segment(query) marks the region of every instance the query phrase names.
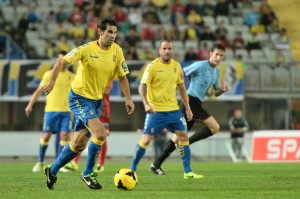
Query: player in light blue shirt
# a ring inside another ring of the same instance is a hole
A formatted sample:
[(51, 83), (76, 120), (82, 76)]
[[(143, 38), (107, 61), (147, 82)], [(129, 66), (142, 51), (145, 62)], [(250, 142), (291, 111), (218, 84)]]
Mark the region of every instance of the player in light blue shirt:
[[(219, 96), (228, 90), (227, 83), (223, 82), (221, 86), (219, 82), (220, 72), (218, 67), (219, 63), (224, 59), (225, 49), (221, 44), (214, 44), (211, 48), (210, 56), (209, 60), (195, 62), (189, 66), (183, 69), (185, 76), (190, 77), (190, 84), (187, 91), (189, 98), (189, 104), (193, 114), (193, 120), (187, 121), (187, 128), (189, 132), (193, 126), (197, 122), (202, 122), (206, 126), (196, 130), (194, 134), (189, 138), (189, 143), (191, 144), (195, 142), (206, 138), (213, 135), (219, 131), (219, 125), (213, 116), (210, 115), (202, 106), (202, 104), (209, 88), (213, 86), (215, 97)], [(150, 170), (157, 174), (161, 175), (165, 174), (161, 167), (161, 165), (164, 161), (175, 149), (175, 145), (178, 141), (176, 134), (172, 139), (168, 141), (162, 153), (150, 167)], [(180, 108), (183, 114), (185, 113), (185, 108), (180, 102)]]

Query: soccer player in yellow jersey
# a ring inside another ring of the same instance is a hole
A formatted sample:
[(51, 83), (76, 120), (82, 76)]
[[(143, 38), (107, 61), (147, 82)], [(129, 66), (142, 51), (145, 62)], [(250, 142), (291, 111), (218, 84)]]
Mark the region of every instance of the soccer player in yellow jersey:
[(187, 119), (191, 121), (193, 115), (189, 106), (185, 87), (184, 85), (183, 74), (181, 66), (178, 62), (172, 59), (173, 51), (173, 44), (170, 40), (165, 40), (160, 43), (159, 52), (160, 57), (149, 63), (144, 72), (139, 88), (139, 93), (143, 101), (146, 114), (147, 112), (144, 125), (144, 133), (141, 140), (137, 144), (130, 168), (135, 171), (137, 170), (137, 165), (145, 153), (146, 148), (151, 142), (154, 136), (160, 133), (165, 128), (167, 128), (178, 136), (179, 140), (179, 146), (183, 149), (180, 155), (182, 159), (184, 170), (184, 179), (195, 178), (201, 178), (204, 176), (193, 173), (190, 164), (190, 151), (186, 123), (185, 119), (179, 108), (176, 96), (176, 87), (178, 89), (180, 96), (186, 108)]
[(61, 70), (74, 62), (78, 61), (78, 65), (77, 72), (71, 86), (71, 90), (69, 96), (69, 107), (74, 114), (76, 119), (74, 127), (74, 134), (71, 141), (64, 149), (58, 158), (52, 165), (45, 168), (45, 172), (47, 179), (46, 183), (49, 189), (54, 189), (54, 184), (56, 183), (58, 170), (78, 155), (77, 154), (85, 149), (91, 135), (92, 139), (88, 147), (88, 154), (85, 168), (81, 176), (81, 180), (91, 189), (101, 189), (102, 187), (98, 182), (96, 178), (97, 174), (92, 171), (102, 146), (105, 141), (107, 132), (101, 121), (99, 120), (101, 103), (105, 89), (110, 82), (117, 76), (120, 84), (120, 87), (125, 97), (125, 105), (128, 114), (132, 114), (135, 107), (130, 95), (129, 83), (126, 76), (129, 72), (125, 61), (121, 47), (114, 42), (117, 34), (117, 24), (114, 18), (106, 17), (99, 20), (97, 27), (97, 31), (99, 36), (98, 40), (87, 43), (73, 50), (59, 60), (55, 65), (49, 81), (44, 88), (46, 95), (51, 94), (58, 75)]
[[(57, 79), (57, 83), (53, 90), (51, 94), (46, 96), (46, 102), (44, 119), (43, 130), (44, 134), (40, 140), (38, 161), (35, 165), (32, 170), (34, 172), (40, 172), (43, 166), (45, 154), (52, 134), (60, 134), (60, 143), (58, 147), (58, 154), (60, 154), (62, 150), (66, 145), (69, 141), (69, 135), (68, 135), (71, 130), (72, 122), (71, 117), (71, 113), (68, 104), (68, 94), (71, 88), (71, 83), (75, 75), (71, 72), (65, 69), (59, 74)], [(45, 84), (49, 81), (51, 73), (51, 69), (44, 74), (41, 82), (39, 86), (35, 91), (32, 96), (25, 110), (26, 117), (28, 117), (32, 111), (33, 106), (39, 98), (43, 92)], [(63, 51), (59, 53), (58, 59), (64, 56), (67, 53)]]

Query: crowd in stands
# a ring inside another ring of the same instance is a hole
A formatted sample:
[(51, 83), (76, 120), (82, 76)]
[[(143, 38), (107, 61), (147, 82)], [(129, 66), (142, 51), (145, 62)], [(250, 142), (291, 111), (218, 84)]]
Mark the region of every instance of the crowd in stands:
[[(69, 51), (75, 47), (93, 40), (97, 39), (97, 21), (101, 17), (114, 15), (119, 24), (119, 35), (117, 41), (123, 47), (126, 60), (151, 60), (157, 56), (157, 41), (164, 39), (169, 39), (181, 44), (175, 45), (177, 53), (178, 61), (202, 60), (208, 58), (210, 45), (215, 42), (220, 42), (228, 49), (232, 51), (232, 57), (238, 56), (240, 50), (247, 51), (243, 56), (252, 57), (251, 50), (262, 50), (262, 42), (271, 41), (271, 33), (280, 32), (279, 36), (273, 40), (274, 51), (279, 62), (284, 61), (284, 51), (289, 49), (289, 40), (286, 30), (279, 27), (279, 21), (267, 0), (256, 1), (248, 0), (176, 0), (172, 1), (162, 0), (93, 0), (47, 1), (49, 7), (41, 9), (47, 13), (38, 12), (44, 0), (28, 1), (24, 0), (11, 0), (9, 6), (17, 7), (21, 3), (25, 4), (27, 9), (18, 19), (17, 28), (25, 42), (34, 38), (26, 36), (30, 32), (39, 32), (43, 30), (47, 33), (34, 39), (45, 41), (44, 49), (40, 49), (39, 58), (54, 58), (61, 51)], [(60, 6), (52, 6), (57, 2)]]

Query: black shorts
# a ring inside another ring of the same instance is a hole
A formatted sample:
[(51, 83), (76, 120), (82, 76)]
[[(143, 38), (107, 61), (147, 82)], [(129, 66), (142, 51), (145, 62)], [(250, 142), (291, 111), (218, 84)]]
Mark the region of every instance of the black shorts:
[(204, 120), (205, 120), (211, 116), (202, 106), (202, 102), (199, 99), (189, 95), (189, 103), (191, 110), (193, 114), (193, 118), (191, 121), (187, 121), (186, 114), (186, 109), (181, 100), (180, 105), (180, 109), (184, 115), (187, 122), (187, 125), (188, 131), (191, 130), (191, 129), (195, 122), (200, 122)]

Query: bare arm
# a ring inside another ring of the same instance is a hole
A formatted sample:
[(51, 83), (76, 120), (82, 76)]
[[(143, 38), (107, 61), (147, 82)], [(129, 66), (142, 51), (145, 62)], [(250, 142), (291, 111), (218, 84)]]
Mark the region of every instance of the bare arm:
[(60, 57), (55, 65), (54, 65), (49, 82), (44, 86), (44, 90), (46, 95), (48, 95), (52, 90), (55, 84), (55, 82), (59, 73), (62, 69), (66, 68), (69, 64), (63, 57)]
[(178, 85), (178, 89), (181, 99), (184, 104), (186, 108), (186, 113), (188, 121), (190, 121), (193, 117), (193, 115), (188, 102), (188, 96), (186, 92), (186, 89), (183, 83), (179, 84)]
[(126, 75), (124, 76), (120, 76), (118, 77), (120, 85), (121, 90), (125, 97), (125, 102), (126, 110), (128, 114), (132, 114), (134, 112), (135, 106), (131, 98), (130, 94), (130, 90), (128, 80), (126, 76)]
[(39, 98), (41, 95), (43, 91), (43, 86), (39, 86), (34, 92), (26, 108), (25, 109), (25, 113), (28, 118), (30, 114), (32, 112), (32, 108), (33, 106)]
[(147, 94), (147, 84), (143, 83), (140, 83), (138, 90), (139, 93), (142, 99), (144, 106), (146, 112), (149, 113), (155, 113), (155, 111), (154, 111), (152, 106), (149, 103), (146, 96)]

